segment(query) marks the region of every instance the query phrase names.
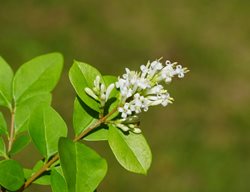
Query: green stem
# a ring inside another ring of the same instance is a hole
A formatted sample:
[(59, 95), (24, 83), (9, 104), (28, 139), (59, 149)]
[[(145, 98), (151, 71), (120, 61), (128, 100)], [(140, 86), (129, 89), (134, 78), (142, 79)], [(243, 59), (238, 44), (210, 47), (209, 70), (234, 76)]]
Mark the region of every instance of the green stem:
[[(58, 153), (56, 154), (34, 174), (28, 179), (25, 183), (18, 191), (19, 192), (21, 192), (31, 185), (34, 181), (46, 171), (50, 168), (50, 166), (54, 164), (60, 158)], [(116, 112), (117, 108), (114, 108), (112, 111), (105, 116), (101, 118), (86, 129), (79, 135), (74, 138), (73, 141), (76, 142), (80, 140), (90, 132), (106, 121), (108, 117), (109, 117)]]
[(16, 107), (14, 106), (12, 110), (11, 108), (11, 118), (10, 129), (10, 133), (8, 145), (8, 153), (10, 152), (15, 138), (15, 126), (14, 128), (15, 117)]
[(90, 126), (90, 127), (86, 129), (79, 135), (75, 137), (73, 141), (75, 142), (80, 140), (81, 139), (94, 129), (96, 128), (107, 120), (107, 118), (111, 116), (112, 114), (116, 112), (117, 108), (114, 108), (110, 113), (105, 116), (101, 118)]

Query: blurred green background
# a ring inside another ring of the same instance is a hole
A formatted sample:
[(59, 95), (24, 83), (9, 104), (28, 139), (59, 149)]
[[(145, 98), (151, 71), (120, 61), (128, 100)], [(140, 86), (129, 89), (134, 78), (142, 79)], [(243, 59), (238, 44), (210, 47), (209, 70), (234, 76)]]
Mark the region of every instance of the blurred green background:
[[(94, 145), (98, 152), (108, 159), (109, 169), (107, 176), (99, 187), (99, 191), (109, 192), (113, 191), (166, 192), (249, 192), (250, 164), (250, 16), (250, 1), (244, 0), (222, 0), (218, 1), (200, 0), (150, 0), (126, 1), (108, 0), (104, 1), (90, 0), (45, 0), (41, 1), (35, 0), (20, 1), (10, 0), (0, 0), (0, 54), (16, 69), (24, 62), (35, 56), (54, 51), (60, 51), (65, 57), (64, 71), (62, 78), (54, 92), (53, 105), (67, 121), (69, 127), (72, 127), (72, 105), (75, 94), (69, 82), (67, 74), (74, 58), (91, 64), (97, 68), (104, 74), (120, 75), (124, 72), (124, 68), (138, 69), (141, 64), (161, 57), (179, 62), (191, 70), (183, 80), (175, 80), (168, 88), (175, 100), (174, 104), (164, 108), (152, 108), (149, 112), (142, 115), (141, 127), (152, 149), (153, 155), (153, 164), (147, 176), (137, 175), (127, 172), (117, 163), (105, 142), (101, 142)], [(30, 147), (16, 157), (26, 166), (32, 166), (40, 156), (34, 147)], [(45, 192), (51, 189), (34, 185), (29, 191)]]

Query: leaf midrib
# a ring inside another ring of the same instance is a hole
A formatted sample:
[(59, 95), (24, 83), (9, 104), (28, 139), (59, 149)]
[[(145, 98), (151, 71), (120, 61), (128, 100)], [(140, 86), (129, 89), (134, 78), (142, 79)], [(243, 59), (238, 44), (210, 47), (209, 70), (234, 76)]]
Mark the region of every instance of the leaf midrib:
[(48, 143), (47, 136), (46, 132), (47, 134), (46, 130), (47, 126), (46, 125), (46, 118), (44, 108), (43, 110), (43, 120), (44, 130), (43, 129), (44, 133), (45, 149), (45, 154), (47, 157), (48, 159), (49, 157), (48, 150), (49, 148)]

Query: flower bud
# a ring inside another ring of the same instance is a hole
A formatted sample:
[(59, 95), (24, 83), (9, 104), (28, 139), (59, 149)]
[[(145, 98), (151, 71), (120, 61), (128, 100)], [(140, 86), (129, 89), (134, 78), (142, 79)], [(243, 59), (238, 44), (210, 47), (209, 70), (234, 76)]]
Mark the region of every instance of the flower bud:
[(99, 99), (96, 95), (90, 88), (87, 87), (84, 89), (87, 94), (96, 100), (100, 100)]
[(131, 130), (133, 133), (140, 134), (142, 132), (140, 128), (135, 128)]

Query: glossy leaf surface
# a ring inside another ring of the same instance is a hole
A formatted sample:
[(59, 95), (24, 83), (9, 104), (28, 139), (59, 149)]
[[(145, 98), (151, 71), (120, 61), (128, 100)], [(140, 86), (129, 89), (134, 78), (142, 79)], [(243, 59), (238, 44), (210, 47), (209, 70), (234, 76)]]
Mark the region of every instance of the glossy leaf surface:
[(7, 189), (11, 191), (15, 191), (17, 190), (23, 185), (24, 181), (24, 174), (21, 165), (14, 160), (3, 160), (5, 161), (0, 161), (0, 185)]
[(46, 92), (50, 92), (54, 88), (58, 81), (60, 76), (63, 64), (63, 58), (61, 54), (57, 53), (51, 53), (45, 55), (39, 56), (27, 62), (20, 67), (16, 73), (14, 77), (13, 84), (13, 90), (14, 98), (17, 104), (20, 103), (28, 98), (33, 96), (39, 94)]
[(29, 127), (29, 132), (32, 139), (32, 140), (42, 155), (47, 158), (56, 153), (57, 151), (58, 142), (59, 138), (67, 135), (67, 127), (64, 121), (61, 117), (52, 107), (48, 106), (41, 105), (35, 109), (32, 113), (30, 120)]
[(5, 106), (9, 108), (11, 108), (12, 96), (12, 88), (13, 72), (11, 68), (7, 63), (1, 56), (0, 59), (0, 94), (0, 104), (1, 106)]
[(106, 174), (107, 170), (107, 165), (106, 161), (102, 158), (93, 150), (81, 143), (75, 143), (70, 140), (66, 138), (61, 138), (59, 142), (59, 152), (61, 163), (62, 168), (67, 184), (69, 192), (93, 192), (102, 180)]
[(136, 134), (131, 132), (127, 133), (124, 133), (119, 129), (113, 126), (109, 126), (109, 144), (115, 156), (118, 161), (123, 167), (129, 171), (137, 173), (146, 174), (150, 166), (152, 158), (152, 155), (149, 147), (145, 139), (142, 134)]

